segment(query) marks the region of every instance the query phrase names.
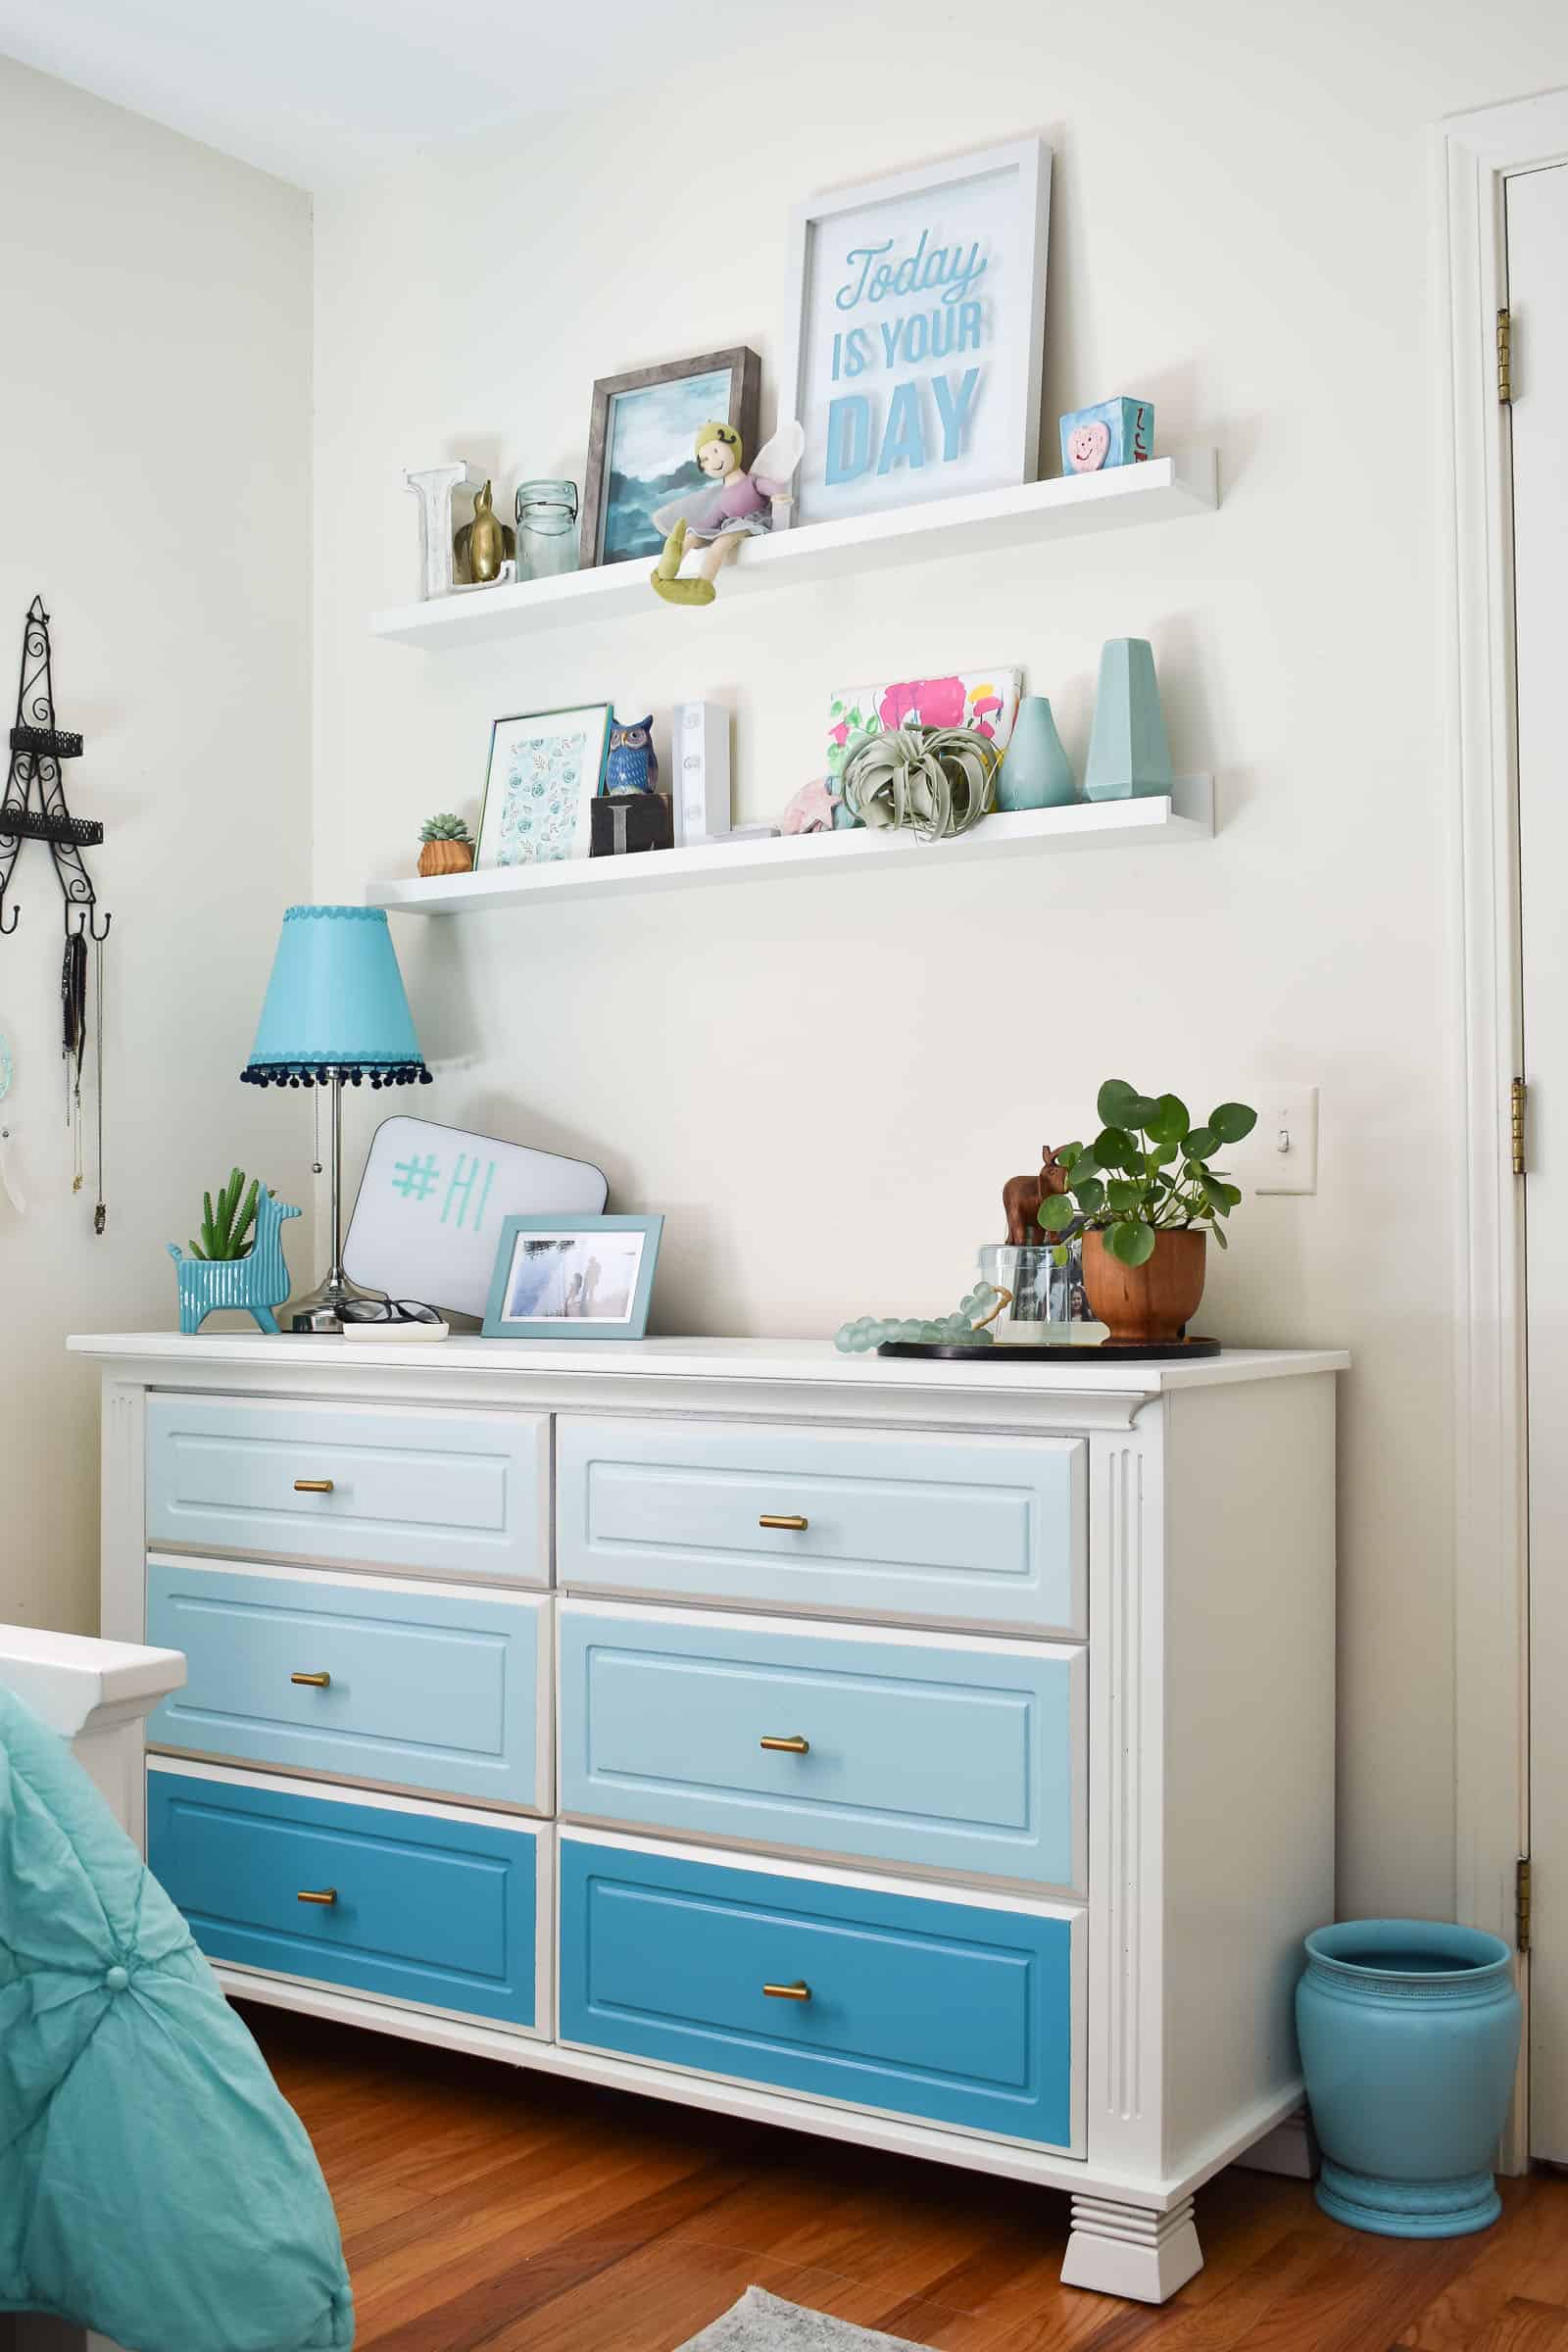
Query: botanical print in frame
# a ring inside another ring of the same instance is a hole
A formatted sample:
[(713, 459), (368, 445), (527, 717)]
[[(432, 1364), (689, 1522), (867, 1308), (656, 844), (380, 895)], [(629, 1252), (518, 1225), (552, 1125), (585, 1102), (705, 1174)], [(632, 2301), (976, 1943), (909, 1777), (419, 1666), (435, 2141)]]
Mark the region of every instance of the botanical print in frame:
[(610, 723), (609, 704), (497, 719), (494, 724), (475, 861), (476, 870), (557, 861), (590, 855), (591, 808), (600, 784)]
[(796, 525), (887, 511), (933, 499), (1019, 485), (1038, 477), (1051, 149), (1033, 136), (872, 182), (831, 191), (796, 210), (780, 412), (798, 416), (807, 436), (793, 517)]
[(710, 486), (695, 462), (695, 438), (704, 422), (726, 421), (738, 429), (748, 460), (757, 449), (760, 364), (755, 352), (737, 347), (596, 382), (582, 506), (581, 567), (656, 558), (664, 544), (652, 514), (671, 500)]

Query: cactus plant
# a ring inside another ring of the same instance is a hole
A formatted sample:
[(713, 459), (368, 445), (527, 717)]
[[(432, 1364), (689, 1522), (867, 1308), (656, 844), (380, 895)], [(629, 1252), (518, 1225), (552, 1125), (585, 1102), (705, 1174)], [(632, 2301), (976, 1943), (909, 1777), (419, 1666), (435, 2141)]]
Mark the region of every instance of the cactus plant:
[(442, 812), (427, 818), (420, 828), (421, 849), (417, 871), (424, 877), (472, 869), (473, 846), (465, 821), (453, 812)]
[(200, 1243), (190, 1241), (190, 1252), (195, 1258), (210, 1261), (241, 1259), (249, 1251), (258, 1200), (258, 1180), (252, 1180), (246, 1193), (244, 1172), (235, 1166), (218, 1195), (216, 1208), (211, 1191), (204, 1194), (204, 1214)]

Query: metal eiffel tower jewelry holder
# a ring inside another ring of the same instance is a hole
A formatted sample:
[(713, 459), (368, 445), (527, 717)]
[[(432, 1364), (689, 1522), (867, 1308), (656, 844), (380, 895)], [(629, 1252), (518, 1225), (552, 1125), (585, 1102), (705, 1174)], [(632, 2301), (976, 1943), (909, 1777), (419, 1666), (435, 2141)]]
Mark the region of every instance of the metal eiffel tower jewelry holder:
[(103, 1124), (104, 946), (113, 918), (105, 912), (99, 929), (96, 895), (80, 852), (103, 841), (103, 825), (72, 816), (63, 790), (62, 761), (82, 756), (83, 738), (56, 726), (48, 612), (35, 595), (24, 618), (16, 717), (10, 736), (10, 764), (0, 810), (0, 936), (16, 932), (21, 907), (6, 903), (23, 841), (34, 838), (48, 842), (64, 901), (65, 950), (62, 972), (63, 1053), (66, 1065), (66, 1120), (74, 1137), (74, 1190), (81, 1190), (83, 1150), (81, 1076), (87, 1039), (87, 944), (94, 947), (95, 1087), (98, 1183), (93, 1224), (96, 1235), (105, 1231)]

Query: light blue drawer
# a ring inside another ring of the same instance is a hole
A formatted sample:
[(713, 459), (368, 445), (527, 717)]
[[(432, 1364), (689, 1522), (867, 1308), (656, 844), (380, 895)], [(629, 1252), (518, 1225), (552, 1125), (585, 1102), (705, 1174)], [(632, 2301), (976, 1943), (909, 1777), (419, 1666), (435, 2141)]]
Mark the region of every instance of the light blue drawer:
[(641, 1596), (771, 1606), (846, 1617), (943, 1620), (985, 1629), (1080, 1635), (1086, 1631), (1085, 1444), (1079, 1439), (1015, 1440), (648, 1420), (562, 1417), (557, 1428), (558, 1583)]
[[(559, 1605), (560, 1811), (602, 1821), (970, 1875), (988, 1874), (1069, 1889), (1084, 1888), (1086, 1651), (1036, 1642), (960, 1641), (950, 1635), (890, 1635), (564, 1599)], [(807, 1751), (762, 1747), (764, 1738), (805, 1739)]]
[(546, 1416), (295, 1403), (163, 1395), (149, 1398), (147, 1410), (147, 1534), (154, 1546), (364, 1564), (536, 1585), (549, 1584), (549, 1436)]
[[(535, 2030), (549, 2014), (536, 1980), (540, 1858), (548, 1855), (548, 1833), (513, 1818), (337, 1801), (243, 1778), (179, 1772), (152, 1761), (148, 1773), (148, 1859), (157, 1878), (185, 1916), (206, 1957)], [(334, 1896), (330, 1903), (301, 1901), (304, 1891)]]
[[(158, 1708), (148, 1729), (155, 1744), (546, 1810), (550, 1803), (547, 1599), (498, 1595), (367, 1577), (337, 1582), (309, 1572), (242, 1571), (190, 1560), (152, 1558), (147, 1571), (147, 1640), (186, 1654), (187, 1684)], [(325, 1687), (292, 1677), (327, 1676)]]
[[(561, 2040), (1076, 2152), (1080, 2149), (1081, 1913), (969, 1903), (859, 1886), (831, 1878), (723, 1866), (663, 1849), (561, 1836)], [(805, 1999), (770, 1996), (765, 1984), (805, 1987)]]

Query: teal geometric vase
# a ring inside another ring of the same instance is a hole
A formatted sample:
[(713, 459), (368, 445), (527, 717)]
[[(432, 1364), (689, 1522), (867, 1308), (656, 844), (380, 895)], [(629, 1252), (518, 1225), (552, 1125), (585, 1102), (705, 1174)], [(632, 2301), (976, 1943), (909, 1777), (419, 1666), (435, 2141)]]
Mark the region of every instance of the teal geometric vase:
[(1297, 2024), (1309, 2106), (1324, 2159), (1315, 2194), (1324, 2212), (1361, 2230), (1389, 2236), (1434, 2238), (1463, 2235), (1489, 2227), (1501, 2212), (1491, 2166), (1508, 2106), (1520, 2040), (1521, 2008), (1508, 1946), (1489, 1934), (1440, 1922), (1359, 1921), (1319, 1929), (1304, 1939), (1308, 1963), (1297, 1990)]
[(1049, 698), (1028, 695), (1020, 700), (1012, 733), (1003, 760), (996, 790), (997, 808), (1011, 811), (1075, 805), (1078, 799), (1075, 780), (1054, 718)]
[(1102, 649), (1096, 707), (1085, 780), (1086, 798), (1097, 801), (1166, 795), (1171, 791), (1172, 772), (1152, 646), (1142, 639), (1109, 640)]

